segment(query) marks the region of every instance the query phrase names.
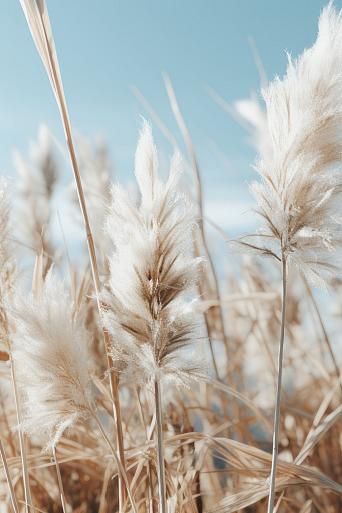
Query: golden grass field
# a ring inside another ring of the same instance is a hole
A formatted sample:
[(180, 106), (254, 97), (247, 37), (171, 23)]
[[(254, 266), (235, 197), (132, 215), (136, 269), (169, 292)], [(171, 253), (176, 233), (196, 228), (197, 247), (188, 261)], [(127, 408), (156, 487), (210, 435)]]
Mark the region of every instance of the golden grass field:
[[(341, 396), (341, 296), (342, 40), (342, 16), (330, 3), (321, 14), (316, 43), (296, 60), (289, 59), (286, 75), (271, 82), (263, 91), (264, 104), (251, 100), (233, 106), (235, 116), (247, 123), (258, 157), (251, 191), (260, 223), (257, 233), (243, 234), (235, 240), (205, 217), (205, 192), (196, 151), (169, 77), (165, 77), (166, 92), (185, 147), (183, 153), (152, 107), (147, 105), (150, 120), (163, 131), (175, 149), (168, 171), (160, 168), (150, 122), (143, 122), (136, 150), (134, 191), (116, 183), (107, 148), (73, 136), (52, 30), (44, 0), (21, 0), (30, 31), (48, 76), (60, 112), (74, 187), (66, 186), (60, 170), (59, 147), (47, 127), (42, 126), (28, 155), (15, 154), (16, 178), (0, 182), (0, 513), (233, 513), (342, 513)], [(72, 214), (85, 238), (75, 257), (68, 254), (68, 241), (62, 228), (71, 220), (59, 219), (60, 236), (56, 238), (52, 221), (56, 205), (56, 191), (63, 189)], [(217, 269), (212, 246), (213, 230), (236, 261), (231, 269)]]

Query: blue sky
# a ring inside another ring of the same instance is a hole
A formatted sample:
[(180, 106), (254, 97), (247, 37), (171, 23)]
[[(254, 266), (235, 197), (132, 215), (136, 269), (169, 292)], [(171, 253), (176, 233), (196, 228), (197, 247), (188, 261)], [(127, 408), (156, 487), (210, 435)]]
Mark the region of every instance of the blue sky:
[[(206, 192), (208, 213), (229, 229), (234, 222), (243, 228), (247, 221), (244, 212), (250, 201), (246, 182), (252, 179), (253, 152), (248, 146), (245, 132), (217, 106), (206, 92), (206, 86), (211, 86), (229, 102), (246, 97), (259, 88), (259, 80), (248, 38), (254, 39), (268, 76), (282, 75), (286, 65), (285, 49), (295, 55), (314, 42), (319, 14), (326, 2), (319, 0), (138, 0), (102, 0), (95, 2), (88, 0), (47, 0), (69, 108), (74, 129), (90, 138), (103, 137), (108, 142), (117, 174), (123, 180), (131, 180), (135, 146), (140, 123), (140, 114), (146, 114), (131, 90), (132, 85), (138, 87), (181, 142), (168, 102), (162, 79), (162, 72), (167, 72), (171, 78), (198, 152)], [(11, 175), (11, 157), (14, 146), (24, 151), (36, 132), (40, 122), (46, 122), (57, 137), (63, 140), (58, 111), (44, 70), (33, 44), (18, 0), (0, 0), (0, 58), (2, 74), (0, 86), (0, 168), (2, 173)], [(165, 156), (172, 151), (156, 127), (155, 134)], [(342, 1), (335, 1), (336, 6), (342, 8)]]

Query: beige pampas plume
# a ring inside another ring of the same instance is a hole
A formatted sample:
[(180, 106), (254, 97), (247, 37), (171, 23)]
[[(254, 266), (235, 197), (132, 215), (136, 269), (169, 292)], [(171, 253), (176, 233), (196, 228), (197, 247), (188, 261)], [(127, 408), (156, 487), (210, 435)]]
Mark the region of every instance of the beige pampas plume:
[(264, 155), (268, 152), (270, 144), (267, 129), (267, 119), (266, 114), (260, 101), (253, 95), (250, 98), (239, 100), (234, 103), (234, 108), (237, 116), (242, 122), (249, 134), (249, 141), (252, 145), (259, 153)]
[(198, 370), (195, 362), (183, 350), (191, 348), (194, 335), (194, 318), (191, 307), (183, 298), (196, 280), (201, 259), (191, 256), (192, 231), (195, 227), (194, 211), (186, 198), (177, 191), (180, 163), (177, 155), (172, 159), (170, 175), (165, 185), (159, 178), (157, 168), (157, 155), (150, 126), (144, 123), (135, 158), (135, 172), (141, 195), (140, 205), (136, 207), (127, 194), (120, 186), (113, 187), (111, 209), (108, 217), (106, 229), (114, 244), (114, 252), (110, 260), (110, 293), (106, 295), (106, 300), (111, 306), (105, 315), (105, 324), (112, 334), (112, 357), (119, 367), (122, 377), (143, 384), (161, 379), (179, 384), (188, 383), (192, 372)]
[[(9, 238), (10, 234), (9, 215), (8, 186), (4, 179), (0, 179), (0, 360), (7, 360), (11, 357), (9, 355), (10, 347), (9, 336), (8, 315), (6, 305), (8, 297), (12, 290), (15, 269), (15, 265), (11, 253), (11, 246)], [(15, 511), (18, 511), (9, 472), (7, 468), (5, 453), (1, 441), (0, 448), (2, 461), (10, 489), (11, 496)], [(2, 379), (0, 395), (3, 393), (3, 389), (6, 382)]]
[(8, 189), (7, 183), (4, 179), (0, 179), (0, 286), (1, 288), (0, 297), (3, 297), (4, 293), (4, 288), (7, 288), (11, 286), (11, 279), (14, 269), (14, 265), (10, 240), (9, 210)]
[(256, 240), (246, 238), (240, 241), (248, 247), (276, 257), (282, 264), (282, 300), (273, 442), (272, 461), (269, 490), (268, 513), (273, 512), (276, 483), (280, 418), (280, 407), (287, 294), (287, 267), (294, 264), (312, 284), (323, 284), (340, 270), (342, 234), (341, 225), (342, 221), (341, 212), (338, 202), (341, 198), (342, 134), (341, 130), (342, 114), (342, 13), (336, 13), (331, 1), (321, 14), (317, 41), (296, 60), (289, 59), (287, 72), (283, 80), (276, 78), (263, 93), (266, 109), (266, 117), (251, 115), (250, 104), (244, 116), (255, 129), (255, 143), (260, 153), (256, 168), (262, 180), (253, 184), (251, 188), (257, 202), (257, 211), (264, 220), (264, 229), (258, 233)]
[(51, 270), (47, 276), (40, 295), (36, 297), (32, 294), (27, 295), (17, 291), (10, 307), (11, 319), (15, 329), (12, 335), (13, 343), (13, 359), (22, 399), (23, 411), (23, 428), (28, 434), (41, 436), (45, 441), (47, 449), (54, 447), (66, 429), (74, 425), (77, 420), (88, 417), (91, 407), (91, 397), (89, 387), (90, 379), (89, 334), (84, 327), (82, 320), (74, 315), (70, 298), (64, 287)]
[[(11, 355), (12, 345), (9, 323), (8, 302), (12, 299), (16, 270), (16, 266), (13, 256), (13, 248), (10, 239), (10, 209), (8, 195), (8, 186), (5, 180), (1, 178), (0, 183), (0, 342), (1, 360), (9, 360), (13, 389), (16, 417), (18, 424), (20, 423), (20, 409), (17, 396), (17, 388), (14, 370), (13, 360)], [(26, 503), (25, 510), (28, 513), (28, 504), (31, 500), (29, 481), (26, 458), (26, 450), (21, 429), (19, 427), (19, 443), (23, 477), (24, 494)], [(7, 467), (5, 452), (1, 449), (1, 457), (5, 470), (10, 492), (13, 507), (16, 513), (18, 509), (12, 485), (9, 471)]]
[[(109, 252), (109, 242), (108, 238), (104, 232), (103, 227), (107, 211), (107, 207), (110, 202), (110, 194), (112, 175), (112, 165), (107, 145), (101, 141), (91, 144), (89, 140), (82, 136), (78, 136), (76, 141), (79, 167), (83, 179), (84, 191), (90, 216), (92, 223), (92, 228), (96, 249), (102, 264)], [(73, 187), (73, 194), (72, 199), (77, 201), (76, 192)]]
[(177, 153), (172, 159), (170, 173), (167, 182), (163, 184), (158, 175), (158, 160), (150, 126), (144, 122), (135, 157), (135, 173), (140, 192), (140, 205), (136, 206), (130, 199), (128, 194), (119, 185), (112, 189), (113, 200), (107, 222), (107, 231), (114, 244), (114, 251), (110, 261), (110, 275), (109, 292), (104, 298), (108, 305), (108, 310), (104, 317), (104, 322), (112, 337), (112, 349), (111, 354), (114, 364), (122, 377), (132, 381), (137, 385), (150, 384), (154, 386), (155, 396), (160, 513), (166, 513), (166, 491), (162, 427), (162, 383), (188, 384), (199, 372), (200, 365), (190, 352), (196, 339), (194, 315), (190, 304), (185, 301), (185, 296), (197, 278), (201, 259), (191, 255), (192, 233), (195, 227), (195, 221), (192, 205), (177, 191), (180, 163)]
[(85, 329), (83, 317), (76, 312), (64, 285), (58, 279), (51, 268), (38, 294), (23, 295), (22, 291), (17, 290), (9, 308), (11, 316), (11, 323), (14, 328), (12, 334), (12, 355), (22, 402), (22, 418), (20, 427), (32, 437), (38, 436), (46, 450), (51, 450), (55, 458), (63, 507), (65, 500), (56, 456), (55, 447), (65, 431), (73, 427), (77, 422), (91, 417), (96, 423), (102, 435), (109, 446), (127, 490), (133, 510), (137, 512), (129, 486), (125, 470), (117, 456), (116, 451), (105, 432), (95, 410), (91, 388), (91, 373), (92, 361), (89, 349), (90, 341), (90, 333)]
[(10, 256), (9, 243), (9, 212), (8, 191), (8, 187), (6, 182), (4, 179), (0, 179), (0, 270), (1, 274), (7, 266), (11, 258)]
[(18, 202), (19, 232), (24, 244), (37, 253), (44, 252), (45, 256), (45, 275), (51, 265), (56, 252), (51, 227), (51, 205), (58, 177), (58, 171), (56, 159), (53, 151), (52, 138), (48, 129), (44, 124), (39, 127), (37, 140), (31, 143), (29, 150), (29, 158), (24, 158), (18, 151), (14, 152), (13, 158), (14, 166), (18, 175), (17, 186), (20, 202)]
[[(108, 148), (105, 142), (97, 140), (93, 146), (89, 140), (81, 136), (77, 136), (77, 146), (79, 157), (79, 166), (84, 178), (84, 185), (89, 204), (91, 208), (98, 212), (98, 216), (104, 217), (106, 211), (105, 206), (110, 195), (110, 184), (112, 177), (112, 165)], [(103, 225), (103, 221), (98, 223)]]
[(13, 248), (10, 239), (10, 215), (8, 193), (8, 187), (7, 183), (4, 179), (0, 179), (0, 351), (2, 351), (6, 354), (9, 350), (8, 329), (8, 322), (6, 306), (6, 301), (11, 293), (13, 287), (16, 271), (15, 262), (13, 256)]
[[(262, 181), (252, 184), (252, 191), (257, 201), (257, 211), (265, 221), (265, 229), (258, 234), (259, 240), (256, 244), (262, 250), (272, 250), (280, 258), (283, 253), (288, 262), (296, 265), (311, 282), (320, 284), (338, 269), (336, 249), (341, 245), (341, 217), (336, 204), (341, 191), (340, 168), (342, 160), (342, 138), (340, 129), (342, 118), (342, 77), (341, 73), (342, 59), (342, 29), (341, 14), (336, 12), (331, 3), (323, 10), (319, 23), (319, 30), (316, 43), (296, 60), (289, 59), (287, 72), (283, 80), (276, 78), (263, 93), (266, 107), (266, 124), (261, 116), (253, 120), (260, 157), (256, 167)], [(276, 249), (272, 241), (277, 241)]]

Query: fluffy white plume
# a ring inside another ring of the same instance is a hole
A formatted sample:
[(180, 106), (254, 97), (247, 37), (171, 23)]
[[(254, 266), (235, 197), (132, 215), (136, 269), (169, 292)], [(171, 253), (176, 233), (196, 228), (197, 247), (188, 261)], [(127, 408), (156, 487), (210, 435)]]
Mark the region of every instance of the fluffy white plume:
[(0, 179), (0, 350), (8, 351), (8, 327), (6, 307), (5, 305), (6, 299), (12, 288), (15, 270), (15, 264), (11, 255), (12, 254), (10, 240), (9, 210), (8, 193), (8, 187), (6, 182), (2, 179)]
[(115, 250), (110, 260), (110, 290), (105, 299), (109, 306), (104, 318), (105, 324), (112, 334), (113, 343), (112, 356), (122, 374), (138, 383), (145, 383), (158, 378), (174, 380), (178, 383), (188, 381), (192, 372), (199, 369), (196, 362), (190, 355), (191, 342), (196, 338), (194, 317), (189, 304), (185, 302), (185, 296), (197, 277), (200, 259), (193, 258), (191, 253), (192, 233), (196, 225), (193, 210), (187, 199), (176, 191), (180, 172), (180, 160), (178, 155), (173, 157), (168, 181), (163, 184), (158, 175), (157, 154), (150, 127), (146, 122), (143, 127), (136, 154), (135, 171), (141, 195), (140, 205), (136, 206), (120, 186), (115, 186), (112, 191), (113, 199), (107, 223), (107, 231), (113, 242)]
[[(107, 211), (107, 207), (110, 202), (110, 188), (112, 171), (108, 148), (103, 142), (99, 142), (93, 146), (85, 137), (78, 136), (77, 141), (77, 151), (79, 168), (83, 181), (83, 187), (88, 207), (97, 254), (103, 258), (109, 253), (109, 242), (108, 238), (104, 232), (103, 228)], [(74, 184), (72, 184), (72, 197), (73, 201), (77, 207), (77, 216), (79, 216), (79, 211), (78, 200)]]
[(262, 250), (279, 252), (271, 245), (274, 239), (290, 263), (294, 263), (312, 282), (320, 283), (338, 268), (336, 249), (341, 243), (341, 218), (335, 206), (341, 190), (340, 168), (342, 161), (342, 22), (341, 15), (330, 5), (323, 10), (319, 23), (319, 31), (316, 43), (295, 61), (289, 60), (287, 72), (283, 80), (276, 78), (263, 93), (266, 106), (266, 123), (249, 118), (256, 131), (256, 143), (260, 152), (257, 168), (262, 180), (251, 185), (258, 204), (258, 213), (264, 218), (266, 229), (260, 233), (257, 244)]
[(65, 430), (78, 420), (88, 415), (91, 402), (89, 389), (90, 373), (89, 335), (85, 328), (81, 319), (74, 315), (71, 301), (63, 285), (50, 270), (47, 276), (39, 297), (17, 291), (11, 306), (11, 319), (15, 328), (12, 338), (13, 344), (13, 359), (22, 397), (24, 410), (23, 428), (30, 434), (38, 434), (45, 439), (47, 448), (55, 445)]
[(269, 150), (270, 145), (267, 128), (267, 117), (262, 105), (254, 95), (250, 98), (237, 101), (234, 104), (235, 111), (238, 117), (241, 118), (250, 134), (250, 141), (251, 143), (261, 155), (265, 155)]
[(9, 212), (8, 191), (8, 187), (6, 182), (2, 179), (0, 179), (0, 277), (1, 275), (0, 281), (3, 282), (4, 276), (7, 273), (9, 264), (11, 260), (11, 254), (9, 238)]
[(29, 150), (29, 158), (25, 159), (18, 151), (14, 152), (13, 158), (15, 167), (18, 174), (18, 189), (21, 201), (20, 202), (18, 216), (20, 220), (18, 224), (20, 231), (25, 243), (30, 247), (38, 251), (43, 247), (50, 256), (54, 254), (50, 224), (51, 208), (51, 202), (56, 183), (58, 176), (56, 161), (53, 153), (51, 136), (48, 129), (44, 124), (39, 127), (37, 141), (31, 143)]

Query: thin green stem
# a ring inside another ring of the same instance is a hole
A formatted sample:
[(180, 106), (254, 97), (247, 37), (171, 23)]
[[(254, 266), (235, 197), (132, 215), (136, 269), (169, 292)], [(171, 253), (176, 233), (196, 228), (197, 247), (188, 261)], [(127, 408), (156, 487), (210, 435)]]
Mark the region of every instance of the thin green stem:
[(279, 436), (280, 414), (281, 393), (282, 383), (283, 357), (285, 334), (286, 305), (287, 283), (287, 279), (286, 258), (283, 253), (282, 258), (282, 302), (281, 321), (279, 345), (278, 356), (277, 381), (276, 390), (276, 399), (274, 415), (273, 443), (271, 472), (270, 476), (269, 495), (267, 513), (273, 513), (274, 508), (275, 488), (276, 472), (277, 468)]

